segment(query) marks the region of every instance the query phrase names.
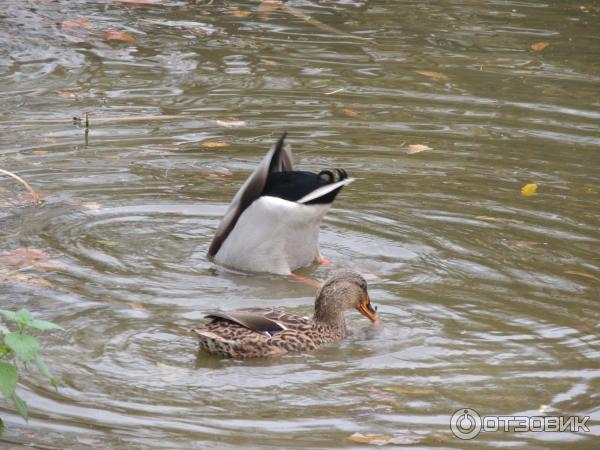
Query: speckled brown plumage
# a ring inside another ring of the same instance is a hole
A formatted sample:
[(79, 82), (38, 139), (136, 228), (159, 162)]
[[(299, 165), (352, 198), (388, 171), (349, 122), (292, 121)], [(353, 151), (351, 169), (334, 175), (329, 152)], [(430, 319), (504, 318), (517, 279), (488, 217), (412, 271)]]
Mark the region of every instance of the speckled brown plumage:
[(254, 308), (223, 312), (215, 312), (208, 315), (212, 320), (201, 328), (190, 330), (198, 337), (200, 350), (209, 353), (232, 358), (253, 358), (274, 356), (289, 353), (312, 351), (326, 344), (343, 339), (346, 335), (344, 311), (353, 307), (373, 321), (378, 318), (370, 304), (365, 280), (358, 273), (348, 270), (342, 270), (336, 272), (325, 281), (319, 290), (315, 302), (315, 315), (311, 318), (287, 313), (279, 309)]

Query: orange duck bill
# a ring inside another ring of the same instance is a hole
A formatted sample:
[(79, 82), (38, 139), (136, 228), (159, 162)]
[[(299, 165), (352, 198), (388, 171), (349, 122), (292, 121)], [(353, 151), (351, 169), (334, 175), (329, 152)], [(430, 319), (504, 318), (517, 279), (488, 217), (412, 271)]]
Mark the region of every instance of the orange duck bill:
[(370, 320), (374, 322), (378, 320), (379, 318), (376, 312), (377, 308), (372, 306), (369, 296), (365, 293), (360, 304), (356, 309), (363, 315), (370, 319)]

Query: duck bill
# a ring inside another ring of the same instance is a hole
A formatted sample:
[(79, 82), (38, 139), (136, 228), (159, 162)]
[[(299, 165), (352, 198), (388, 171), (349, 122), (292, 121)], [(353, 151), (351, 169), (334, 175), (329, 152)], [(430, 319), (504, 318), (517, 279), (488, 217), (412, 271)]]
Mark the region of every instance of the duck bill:
[(365, 293), (361, 302), (357, 308), (358, 311), (369, 319), (374, 322), (378, 320), (379, 318), (376, 312), (376, 309), (371, 305), (369, 296)]

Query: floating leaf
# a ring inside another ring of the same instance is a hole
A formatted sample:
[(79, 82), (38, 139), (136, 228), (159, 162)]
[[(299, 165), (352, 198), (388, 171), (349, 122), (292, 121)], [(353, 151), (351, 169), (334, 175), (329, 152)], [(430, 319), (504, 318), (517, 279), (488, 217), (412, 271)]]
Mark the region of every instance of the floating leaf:
[(97, 242), (103, 245), (104, 245), (112, 247), (118, 246), (118, 242), (107, 239), (99, 239)]
[(475, 219), (491, 222), (495, 222), (509, 224), (523, 224), (523, 221), (518, 220), (514, 219), (503, 218), (490, 216), (485, 216), (481, 215), (483, 216), (475, 216)]
[(116, 41), (133, 44), (137, 42), (137, 39), (133, 36), (125, 32), (120, 31), (115, 29), (110, 29), (104, 32), (104, 39), (108, 41)]
[(521, 195), (528, 197), (531, 196), (535, 195), (538, 187), (536, 183), (529, 183), (531, 184), (527, 184), (521, 188)]
[(414, 154), (419, 153), (425, 151), (432, 150), (432, 148), (426, 145), (422, 144), (409, 144), (407, 148), (406, 153), (409, 154)]
[(345, 112), (343, 113), (349, 117), (359, 117), (360, 115), (360, 113), (359, 112), (349, 108), (346, 108), (341, 111)]
[(250, 11), (242, 10), (235, 10), (230, 13), (230, 14), (235, 17), (247, 17), (251, 15), (251, 13)]
[(77, 19), (75, 20), (65, 20), (61, 23), (61, 27), (64, 29), (73, 29), (83, 27), (87, 28), (91, 28), (91, 22), (87, 19)]
[(35, 261), (44, 261), (50, 259), (50, 257), (44, 250), (33, 248), (18, 248), (18, 249), (0, 252), (0, 267), (2, 266), (15, 268), (19, 268), (32, 265)]
[(277, 65), (278, 64), (274, 61), (269, 59), (264, 59), (264, 58), (260, 60), (263, 64), (271, 66)]
[(11, 398), (15, 391), (17, 384), (18, 376), (16, 367), (11, 364), (4, 362), (0, 362), (0, 392), (7, 398)]
[(542, 51), (550, 45), (548, 42), (536, 42), (531, 45), (530, 49), (537, 52), (541, 52)]
[(226, 142), (220, 141), (206, 141), (208, 142), (204, 142), (201, 144), (203, 147), (210, 148), (219, 148), (226, 147), (230, 146), (230, 144)]
[(137, 310), (144, 310), (146, 309), (144, 305), (142, 303), (136, 302), (131, 302), (130, 305), (132, 309)]
[(246, 121), (236, 120), (216, 120), (216, 124), (222, 127), (228, 128), (232, 128), (241, 127), (246, 125)]
[(281, 1), (273, 0), (267, 0), (260, 3), (257, 9), (258, 13), (258, 17), (263, 20), (269, 19), (273, 11), (278, 9), (283, 6)]
[(415, 71), (416, 73), (432, 78), (440, 80), (447, 80), (450, 78), (445, 74), (440, 72), (424, 70), (418, 70), (420, 71)]
[(406, 434), (393, 436), (380, 434), (369, 434), (355, 433), (348, 438), (351, 442), (381, 446), (389, 444), (396, 445), (411, 445), (422, 441), (426, 437), (414, 434)]
[(47, 150), (33, 150), (31, 153), (34, 155), (45, 155), (49, 153)]
[(18, 332), (14, 332), (5, 336), (4, 339), (5, 344), (14, 352), (19, 359), (25, 363), (30, 363), (36, 358), (39, 347), (39, 342), (32, 336)]

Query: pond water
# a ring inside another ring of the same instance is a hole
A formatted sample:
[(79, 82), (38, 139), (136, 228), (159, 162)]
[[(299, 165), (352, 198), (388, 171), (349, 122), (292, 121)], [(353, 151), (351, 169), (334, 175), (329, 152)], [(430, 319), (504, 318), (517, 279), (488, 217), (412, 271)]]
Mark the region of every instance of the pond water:
[[(81, 449), (132, 448), (324, 448), (364, 446), (348, 439), (355, 433), (384, 435), (425, 448), (507, 447), (597, 449), (600, 427), (600, 14), (598, 2), (296, 0), (284, 7), (255, 1), (108, 1), (23, 0), (5, 2), (0, 18), (0, 167), (22, 176), (44, 198), (41, 208), (30, 204), (28, 194), (12, 177), (0, 176), (0, 303), (6, 309), (26, 308), (66, 329), (43, 335), (43, 356), (61, 384), (56, 392), (33, 368), (18, 389), (31, 411), (27, 424), (2, 399), (0, 413), (7, 427), (0, 444)], [(358, 180), (343, 190), (322, 225), (321, 252), (334, 264), (300, 270), (302, 275), (322, 281), (334, 267), (356, 267), (369, 275), (371, 297), (386, 325), (382, 333), (372, 333), (363, 317), (347, 315), (354, 334), (343, 343), (314, 353), (268, 361), (236, 362), (196, 354), (196, 341), (177, 329), (198, 324), (208, 309), (277, 305), (306, 315), (312, 308), (314, 288), (282, 276), (233, 274), (215, 266), (204, 258), (212, 235), (233, 194), (284, 129), (288, 131), (297, 166), (305, 170), (342, 167)], [(450, 417), (459, 408), (473, 408), (482, 415), (590, 415), (588, 433), (482, 433), (473, 441), (460, 441), (449, 432)], [(537, 183), (536, 195), (522, 196), (522, 186)], [(71, 119), (89, 113), (90, 129)]]

